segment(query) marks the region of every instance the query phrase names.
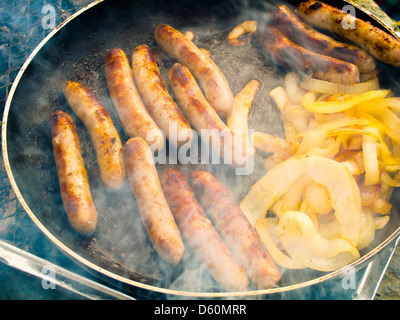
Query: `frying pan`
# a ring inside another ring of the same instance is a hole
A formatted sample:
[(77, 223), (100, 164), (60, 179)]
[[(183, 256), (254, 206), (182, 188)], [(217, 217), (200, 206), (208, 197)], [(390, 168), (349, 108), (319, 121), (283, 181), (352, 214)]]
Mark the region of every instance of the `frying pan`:
[[(162, 77), (167, 80), (167, 72), (174, 62), (158, 48), (153, 38), (154, 28), (161, 23), (169, 24), (181, 31), (189, 30), (195, 33), (197, 45), (210, 51), (216, 64), (223, 70), (235, 95), (250, 79), (258, 79), (262, 84), (251, 111), (249, 122), (251, 128), (279, 135), (283, 134), (279, 113), (268, 97), (268, 91), (282, 83), (285, 70), (270, 64), (255, 46), (231, 47), (226, 40), (227, 33), (236, 25), (244, 20), (253, 18), (262, 19), (273, 1), (214, 0), (197, 2), (188, 0), (136, 1), (111, 0), (95, 2), (78, 12), (52, 32), (32, 53), (17, 76), (5, 106), (2, 130), (2, 149), (7, 172), (15, 193), (29, 216), (39, 228), (65, 255), (101, 278), (124, 287), (146, 297), (252, 297), (304, 288), (342, 275), (350, 268), (361, 268), (386, 246), (396, 240), (400, 233), (399, 202), (396, 191), (393, 196), (393, 208), (388, 226), (377, 233), (374, 242), (361, 252), (361, 258), (349, 265), (334, 272), (324, 273), (307, 269), (299, 271), (284, 270), (282, 280), (278, 287), (266, 290), (252, 290), (244, 292), (225, 292), (219, 288), (188, 248), (182, 263), (174, 269), (161, 260), (153, 249), (140, 219), (136, 202), (128, 184), (119, 192), (112, 192), (104, 188), (100, 179), (94, 150), (87, 130), (71, 110), (62, 93), (62, 88), (66, 80), (77, 81), (89, 86), (99, 97), (107, 109), (124, 143), (128, 140), (107, 91), (104, 70), (105, 55), (114, 46), (124, 50), (129, 58), (136, 45), (146, 44), (155, 50)], [(61, 200), (51, 144), (49, 115), (56, 110), (62, 110), (70, 114), (75, 121), (95, 203), (99, 213), (98, 228), (90, 238), (82, 238), (70, 228)], [(242, 198), (253, 184), (264, 174), (262, 156), (256, 156), (253, 174), (237, 176), (233, 168), (220, 164), (174, 164), (170, 162), (156, 166), (160, 177), (167, 168), (177, 168), (186, 175), (193, 170), (206, 170), (213, 174), (229, 187), (238, 199)], [(398, 94), (395, 76), (386, 65), (380, 64), (382, 86), (390, 87)], [(357, 16), (395, 35), (387, 26), (368, 13), (357, 8)], [(348, 1), (326, 1), (341, 8)], [(301, 1), (291, 1), (288, 5), (295, 5)]]

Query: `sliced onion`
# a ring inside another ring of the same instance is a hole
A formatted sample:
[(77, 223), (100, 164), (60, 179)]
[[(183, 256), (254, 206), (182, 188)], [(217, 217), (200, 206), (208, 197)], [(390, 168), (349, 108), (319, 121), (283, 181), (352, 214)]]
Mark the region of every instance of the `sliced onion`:
[(287, 141), (281, 138), (267, 133), (255, 131), (252, 136), (254, 142), (254, 146), (259, 150), (270, 153), (283, 152), (287, 151), (288, 145)]
[(351, 174), (352, 176), (357, 175), (357, 176), (362, 174), (361, 168), (358, 166), (357, 162), (352, 159), (348, 160), (346, 160), (342, 162), (341, 163), (345, 165)]
[(378, 230), (384, 228), (388, 222), (389, 222), (390, 218), (389, 216), (375, 216), (374, 219), (375, 225), (375, 229)]
[(361, 215), (362, 219), (362, 225), (360, 235), (360, 239), (358, 244), (357, 247), (358, 250), (361, 250), (367, 247), (373, 240), (375, 236), (375, 224), (374, 215), (368, 210), (364, 208), (362, 211)]
[(284, 268), (293, 269), (303, 269), (306, 267), (295, 260), (291, 258), (281, 251), (275, 243), (273, 239), (272, 233), (275, 233), (273, 229), (277, 230), (278, 226), (277, 222), (273, 223), (276, 225), (271, 225), (271, 219), (259, 219), (256, 224), (256, 229), (261, 239), (265, 245), (274, 262), (278, 265)]
[[(382, 183), (367, 186), (363, 183), (360, 183), (359, 186), (362, 206), (372, 206), (379, 198), (382, 188)], [(380, 199), (384, 201), (386, 200)], [(379, 211), (374, 211), (377, 212)]]
[(318, 231), (321, 235), (323, 237), (326, 239), (330, 240), (336, 238), (340, 238), (340, 226), (336, 218), (335, 217), (334, 212), (332, 212), (326, 215), (318, 215)]
[(378, 213), (382, 215), (389, 215), (392, 208), (392, 204), (385, 200), (380, 198), (379, 198), (374, 201), (375, 202), (371, 205), (371, 209), (376, 213)]
[(397, 178), (397, 174), (394, 179), (386, 172), (382, 172), (381, 174), (381, 178), (382, 182), (383, 182), (388, 185), (392, 187), (400, 187), (400, 180), (395, 178)]
[(308, 110), (312, 112), (330, 114), (345, 111), (355, 107), (355, 106), (377, 98), (385, 98), (390, 94), (391, 90), (373, 90), (357, 95), (346, 95), (336, 99), (332, 101), (320, 102), (312, 102), (312, 99), (306, 93), (303, 97), (302, 102), (304, 107)]
[(275, 103), (277, 107), (281, 112), (282, 114), (284, 111), (284, 109), (289, 100), (288, 95), (286, 91), (282, 86), (278, 86), (269, 92), (269, 95)]
[(295, 72), (289, 72), (285, 77), (285, 88), (291, 101), (295, 103), (301, 103), (303, 93), (304, 93), (300, 86), (300, 82), (301, 80), (299, 74)]
[(302, 175), (297, 179), (282, 197), (281, 207), (280, 208), (281, 212), (293, 210), (298, 210), (299, 207), (301, 203), (302, 195), (305, 189), (312, 181), (308, 176), (304, 175)]
[(361, 202), (359, 189), (355, 181), (345, 166), (338, 162), (328, 158), (311, 155), (290, 158), (279, 164), (274, 167), (252, 186), (249, 192), (240, 202), (240, 206), (252, 225), (255, 226), (256, 221), (260, 218), (264, 218), (267, 211), (273, 204), (277, 200), (288, 191), (299, 177), (306, 175), (317, 183), (326, 187), (329, 193), (333, 209), (335, 210), (335, 215), (339, 222), (342, 237), (356, 246), (359, 236), (361, 221)]
[(302, 141), (297, 151), (296, 155), (306, 154), (308, 152), (314, 148), (321, 146), (327, 137), (327, 130), (323, 129), (315, 129), (317, 130), (313, 130), (310, 132), (306, 132), (303, 137)]
[[(379, 183), (380, 179), (380, 172), (379, 167), (378, 156), (377, 143), (375, 139), (369, 136), (365, 135), (363, 137), (362, 145), (364, 165), (365, 174), (364, 179), (365, 179), (364, 183), (366, 186), (375, 185)], [(371, 129), (373, 128), (368, 128)]]
[(380, 144), (380, 152), (382, 152), (382, 162), (386, 165), (385, 169), (388, 170), (388, 166), (396, 170), (400, 170), (400, 158), (393, 157), (389, 148), (382, 137), (377, 133), (370, 130), (361, 129), (353, 128), (338, 128), (340, 129), (330, 131), (327, 136), (349, 135), (358, 134), (363, 136), (368, 135), (372, 137), (377, 140)]
[(327, 214), (331, 211), (332, 207), (330, 199), (329, 193), (325, 187), (315, 183), (310, 183), (305, 192), (304, 198), (308, 203), (315, 213), (319, 214)]
[(382, 104), (386, 106), (393, 111), (399, 113), (400, 111), (400, 98), (398, 97), (389, 97), (385, 99), (377, 99), (375, 102), (378, 104)]
[(298, 211), (290, 211), (283, 213), (279, 220), (279, 233), (280, 239), (285, 249), (293, 259), (313, 269), (321, 271), (332, 271), (344, 266), (359, 258), (359, 252), (350, 242), (340, 238), (328, 240), (324, 238), (319, 234), (311, 220), (305, 213)]
[[(365, 113), (373, 117), (383, 125), (383, 128), (389, 137), (396, 142), (400, 144), (400, 119), (395, 113), (388, 109), (385, 104), (378, 104), (373, 101), (369, 101), (371, 102), (364, 103), (356, 107), (355, 111), (356, 113), (361, 112)], [(359, 115), (364, 116), (362, 113)]]
[(377, 77), (371, 80), (364, 82), (351, 85), (343, 85), (326, 81), (321, 80), (309, 77), (307, 77), (302, 83), (301, 81), (300, 87), (305, 90), (310, 91), (329, 94), (361, 94), (370, 91), (374, 90), (378, 90), (380, 87), (379, 81)]

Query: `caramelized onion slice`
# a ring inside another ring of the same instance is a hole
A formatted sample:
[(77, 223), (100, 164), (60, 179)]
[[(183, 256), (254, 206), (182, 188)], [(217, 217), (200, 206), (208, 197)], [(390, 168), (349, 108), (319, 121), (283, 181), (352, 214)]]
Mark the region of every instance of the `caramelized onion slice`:
[(359, 258), (359, 251), (349, 241), (339, 238), (328, 240), (321, 236), (316, 229), (308, 215), (300, 211), (287, 211), (280, 217), (279, 224), (279, 236), (285, 249), (290, 255), (293, 258), (301, 264), (316, 270), (323, 271), (332, 271), (340, 268), (350, 263)]
[(302, 99), (303, 105), (306, 109), (312, 112), (330, 114), (345, 111), (350, 109), (358, 105), (374, 99), (383, 98), (387, 97), (391, 91), (389, 90), (373, 90), (357, 95), (352, 95), (344, 96), (342, 100), (337, 99), (333, 101), (321, 102), (312, 101), (309, 96), (305, 94)]
[(361, 224), (361, 205), (360, 192), (355, 181), (345, 166), (338, 162), (328, 158), (312, 155), (308, 155), (290, 158), (282, 162), (274, 167), (252, 186), (250, 191), (241, 201), (240, 206), (252, 225), (255, 226), (258, 219), (263, 218), (268, 210), (278, 198), (287, 192), (292, 185), (300, 176), (305, 175), (317, 183), (325, 187), (328, 191), (336, 217), (340, 225), (340, 232), (342, 237), (354, 245), (358, 243)]
[(356, 95), (364, 93), (370, 91), (375, 90), (379, 90), (380, 86), (378, 78), (376, 76), (374, 79), (364, 82), (351, 85), (343, 85), (322, 80), (316, 79), (311, 77), (307, 77), (304, 81), (299, 84), (301, 88), (308, 91), (312, 91), (320, 93), (333, 94), (340, 94), (342, 95), (347, 94)]

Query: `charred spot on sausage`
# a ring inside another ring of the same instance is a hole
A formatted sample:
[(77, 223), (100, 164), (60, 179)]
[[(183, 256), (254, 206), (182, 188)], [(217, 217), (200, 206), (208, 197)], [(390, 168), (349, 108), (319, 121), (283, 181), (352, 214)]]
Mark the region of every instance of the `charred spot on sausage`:
[(310, 6), (309, 7), (310, 10), (317, 10), (321, 8), (322, 6), (322, 4), (321, 3), (317, 1), (318, 2), (316, 2)]

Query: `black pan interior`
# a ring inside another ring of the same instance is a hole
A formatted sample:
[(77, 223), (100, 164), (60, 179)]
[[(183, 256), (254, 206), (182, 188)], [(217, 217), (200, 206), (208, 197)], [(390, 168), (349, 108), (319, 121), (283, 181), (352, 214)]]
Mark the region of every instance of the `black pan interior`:
[[(176, 268), (172, 268), (158, 258), (152, 248), (139, 216), (135, 199), (128, 185), (120, 192), (114, 193), (105, 189), (100, 180), (95, 154), (87, 131), (65, 101), (61, 89), (67, 80), (80, 82), (90, 87), (102, 101), (112, 118), (124, 143), (127, 139), (109, 96), (104, 75), (104, 62), (106, 53), (113, 47), (119, 47), (125, 51), (129, 59), (135, 47), (145, 43), (155, 51), (161, 72), (168, 87), (167, 72), (174, 62), (158, 48), (153, 38), (154, 28), (161, 23), (169, 24), (181, 31), (194, 31), (196, 44), (209, 50), (215, 62), (224, 72), (235, 95), (250, 79), (261, 80), (262, 86), (254, 103), (250, 117), (250, 128), (278, 135), (283, 134), (279, 113), (268, 97), (268, 92), (281, 83), (286, 70), (270, 64), (254, 45), (231, 47), (225, 39), (228, 33), (237, 23), (250, 18), (262, 19), (266, 16), (271, 2), (234, 0), (224, 1), (130, 1), (115, 0), (102, 2), (80, 15), (58, 31), (44, 46), (34, 58), (25, 71), (14, 95), (7, 123), (7, 148), (13, 176), (24, 199), (31, 210), (48, 231), (78, 255), (96, 265), (123, 277), (159, 287), (183, 290), (212, 292), (220, 290), (203, 268), (199, 270), (199, 263), (188, 249), (183, 263)], [(89, 238), (82, 238), (70, 229), (62, 204), (55, 169), (50, 136), (49, 115), (56, 110), (63, 110), (70, 114), (76, 123), (95, 203), (99, 213), (98, 230)], [(251, 185), (266, 172), (262, 169), (263, 157), (256, 156), (254, 173), (246, 176), (236, 176), (233, 168), (223, 165), (192, 164), (188, 165), (172, 164), (158, 166), (160, 177), (166, 168), (175, 167), (187, 174), (193, 170), (202, 169), (212, 173), (233, 190), (239, 200), (247, 193)], [(322, 273), (301, 270), (293, 277), (283, 277), (281, 287), (315, 278)], [(367, 250), (373, 248), (398, 228), (398, 221), (394, 220)], [(394, 83), (384, 76), (382, 85)], [(397, 216), (396, 205), (391, 215)]]

